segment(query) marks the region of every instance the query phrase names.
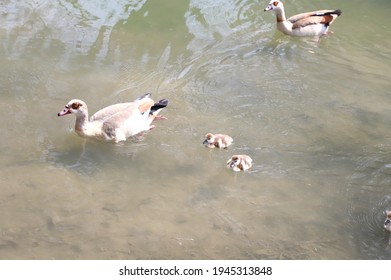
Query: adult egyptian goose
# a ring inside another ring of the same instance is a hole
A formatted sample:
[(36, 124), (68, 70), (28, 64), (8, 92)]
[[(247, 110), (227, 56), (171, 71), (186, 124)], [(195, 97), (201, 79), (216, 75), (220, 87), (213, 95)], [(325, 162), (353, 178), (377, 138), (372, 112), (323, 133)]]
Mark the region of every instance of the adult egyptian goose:
[(233, 155), (227, 162), (227, 167), (231, 169), (236, 172), (240, 171), (244, 171), (252, 167), (252, 159), (247, 155)]
[(203, 145), (210, 148), (216, 148), (225, 149), (232, 144), (233, 140), (232, 137), (229, 136), (224, 134), (217, 134), (207, 133), (205, 137), (206, 138), (203, 142)]
[(391, 232), (391, 211), (386, 210), (385, 212), (386, 216), (386, 219), (384, 223), (384, 227), (386, 230)]
[(322, 10), (298, 14), (286, 19), (283, 3), (280, 1), (272, 0), (264, 10), (265, 11), (273, 11), (276, 13), (277, 23), (277, 29), (285, 34), (295, 36), (321, 36), (327, 34), (330, 26), (336, 18), (342, 14), (341, 10)]
[(162, 119), (163, 117), (157, 114), (168, 105), (168, 99), (163, 99), (155, 103), (150, 97), (152, 94), (146, 94), (137, 99), (133, 102), (115, 104), (102, 109), (91, 116), (90, 120), (88, 120), (88, 109), (86, 103), (77, 99), (70, 100), (63, 110), (57, 114), (60, 116), (71, 114), (76, 114), (75, 131), (79, 136), (96, 138), (96, 139), (116, 142), (124, 141), (129, 137), (134, 136), (142, 132), (147, 131), (154, 127), (151, 123), (155, 118)]

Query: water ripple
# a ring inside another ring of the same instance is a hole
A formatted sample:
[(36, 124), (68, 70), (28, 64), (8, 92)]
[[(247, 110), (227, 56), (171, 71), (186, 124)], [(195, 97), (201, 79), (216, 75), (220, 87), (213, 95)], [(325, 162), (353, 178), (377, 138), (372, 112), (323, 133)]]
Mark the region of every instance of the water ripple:
[(390, 234), (384, 230), (383, 225), (385, 218), (384, 210), (391, 209), (391, 193), (388, 195), (384, 195), (389, 188), (391, 181), (391, 170), (389, 162), (389, 154), (384, 155), (379, 155), (368, 158), (362, 158), (354, 174), (350, 175), (347, 194), (349, 203), (348, 208), (349, 223), (352, 241), (357, 245), (364, 259), (387, 259), (391, 258)]

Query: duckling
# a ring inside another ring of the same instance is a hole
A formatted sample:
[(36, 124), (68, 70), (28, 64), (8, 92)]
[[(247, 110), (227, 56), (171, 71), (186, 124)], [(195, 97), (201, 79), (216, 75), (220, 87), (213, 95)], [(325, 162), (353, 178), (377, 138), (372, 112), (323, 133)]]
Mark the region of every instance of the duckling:
[(387, 210), (385, 211), (386, 217), (386, 219), (384, 223), (384, 227), (386, 230), (391, 232), (391, 211)]
[(244, 171), (252, 167), (252, 159), (247, 155), (233, 155), (227, 162), (227, 167), (237, 172), (240, 171)]
[(215, 148), (226, 149), (231, 145), (233, 141), (232, 137), (229, 136), (224, 134), (215, 134), (209, 133), (204, 137), (207, 138), (203, 141), (203, 145), (210, 148)]

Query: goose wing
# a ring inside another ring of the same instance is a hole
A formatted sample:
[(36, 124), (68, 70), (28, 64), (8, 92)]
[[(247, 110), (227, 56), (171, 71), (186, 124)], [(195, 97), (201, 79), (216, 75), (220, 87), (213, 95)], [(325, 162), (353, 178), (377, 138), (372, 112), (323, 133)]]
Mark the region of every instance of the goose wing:
[(292, 23), (292, 29), (301, 28), (309, 25), (322, 24), (331, 24), (332, 21), (337, 17), (341, 15), (341, 11), (339, 10), (321, 10), (317, 11), (298, 14), (287, 19), (288, 21)]
[[(125, 115), (130, 113), (134, 110), (135, 106), (140, 106), (139, 111), (143, 112), (148, 109), (153, 105), (153, 100), (150, 98), (151, 94), (145, 94), (133, 102), (121, 103), (111, 105), (102, 109), (97, 112), (92, 116), (91, 115), (90, 121), (105, 121), (113, 117), (118, 118), (114, 116), (116, 115)], [(148, 105), (152, 103), (152, 105)]]
[(90, 117), (90, 121), (104, 121), (121, 112), (127, 110), (127, 108), (132, 106), (133, 102), (130, 102), (126, 103), (121, 103), (108, 106), (100, 110)]
[(108, 138), (125, 139), (138, 133), (149, 129), (151, 120), (149, 122), (149, 113), (154, 103), (152, 99), (147, 98), (130, 103), (121, 110), (105, 118), (103, 122), (102, 128), (105, 134)]

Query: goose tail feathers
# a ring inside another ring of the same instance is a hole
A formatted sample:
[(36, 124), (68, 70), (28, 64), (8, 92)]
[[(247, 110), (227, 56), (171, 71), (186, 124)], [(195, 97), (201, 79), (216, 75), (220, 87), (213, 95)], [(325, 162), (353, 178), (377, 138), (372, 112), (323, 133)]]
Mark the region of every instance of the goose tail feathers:
[(325, 15), (335, 15), (340, 16), (342, 13), (343, 12), (339, 9), (335, 10), (334, 11), (325, 13)]
[(162, 109), (166, 107), (167, 107), (168, 103), (168, 100), (166, 99), (161, 99), (161, 100), (157, 102), (152, 106), (150, 110), (150, 114), (156, 116), (160, 111)]

